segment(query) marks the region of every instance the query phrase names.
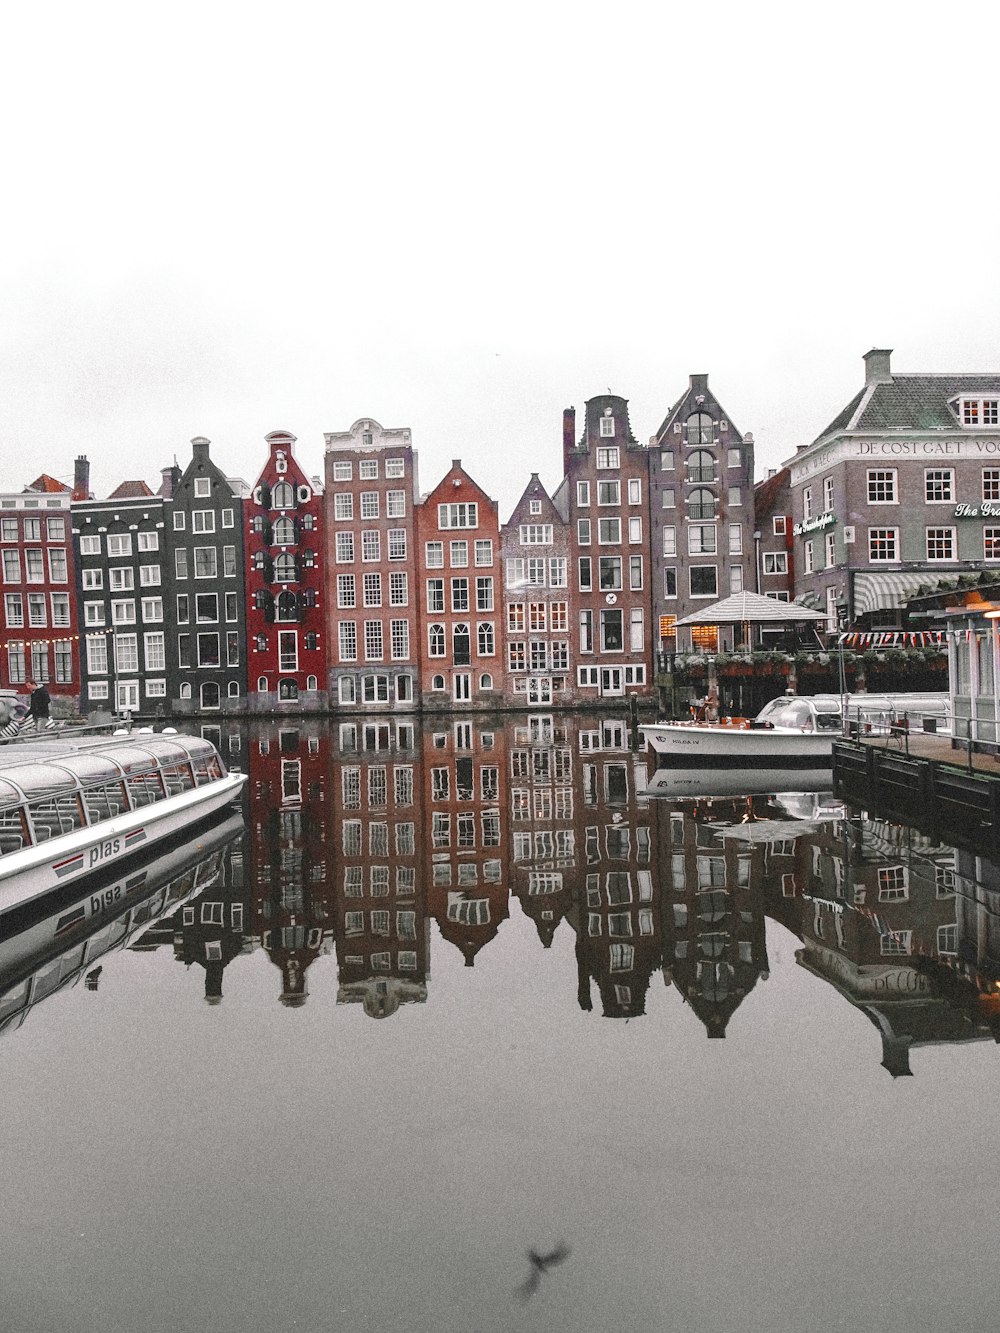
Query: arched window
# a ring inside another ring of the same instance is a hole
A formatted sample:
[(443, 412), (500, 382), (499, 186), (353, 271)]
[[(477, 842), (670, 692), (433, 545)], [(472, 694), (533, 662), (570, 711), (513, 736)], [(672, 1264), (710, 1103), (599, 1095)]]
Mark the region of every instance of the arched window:
[(495, 652), (495, 638), (494, 627), (491, 622), (480, 622), (477, 631), (478, 652), (480, 656), (493, 656)]
[(470, 628), (467, 623), (459, 623), (453, 626), (453, 660), (456, 665), (468, 665), (471, 661), (471, 639)]
[(192, 697), (192, 688), (190, 683), (185, 683), (180, 685), (179, 697), (183, 700), (190, 700)]
[(443, 657), (446, 653), (446, 647), (445, 628), (443, 624), (436, 623), (429, 626), (429, 657)]
[(283, 701), (294, 701), (298, 699), (299, 692), (297, 683), (293, 680), (287, 679), (282, 679), (279, 683), (279, 699)]
[(314, 632), (309, 632), (305, 634), (304, 643), (305, 650), (314, 651), (318, 649), (318, 635)]
[(283, 515), (275, 521), (273, 531), (273, 545), (291, 545), (295, 543), (295, 528), (293, 520)]
[(298, 602), (295, 593), (285, 589), (279, 595), (276, 602), (277, 620), (283, 622), (294, 622), (298, 620)]
[(235, 698), (239, 697), (239, 684), (235, 681), (230, 681), (228, 684), (227, 693), (230, 698)]
[(204, 709), (218, 709), (220, 706), (220, 691), (218, 683), (214, 682), (204, 682), (201, 687), (200, 695), (201, 701), (201, 707)]
[(278, 509), (291, 508), (294, 504), (294, 493), (293, 488), (287, 481), (282, 481), (275, 485), (272, 494), (272, 508)]
[(318, 678), (314, 675), (310, 675), (307, 677), (306, 690), (315, 692), (318, 688)]
[(257, 688), (258, 692), (265, 693), (268, 691), (268, 682), (266, 676), (260, 676), (257, 681)]
[(714, 429), (712, 419), (707, 413), (697, 412), (689, 416), (686, 423), (686, 441), (688, 445), (709, 445), (713, 443), (714, 435)]
[(493, 690), (493, 677), (488, 673), (483, 673), (480, 678), (479, 685), (481, 691)]
[(687, 456), (688, 481), (696, 483), (710, 483), (715, 481), (715, 460), (712, 454), (703, 450), (697, 450)]
[(710, 490), (703, 488), (699, 488), (690, 492), (688, 498), (688, 517), (694, 520), (712, 520), (715, 516), (715, 506), (716, 502), (714, 494)]
[(282, 553), (277, 556), (274, 562), (274, 573), (275, 581), (283, 583), (296, 581), (295, 557), (288, 553)]
[(443, 690), (445, 687), (445, 678), (441, 675), (435, 675), (432, 679), (431, 688), (437, 690)]

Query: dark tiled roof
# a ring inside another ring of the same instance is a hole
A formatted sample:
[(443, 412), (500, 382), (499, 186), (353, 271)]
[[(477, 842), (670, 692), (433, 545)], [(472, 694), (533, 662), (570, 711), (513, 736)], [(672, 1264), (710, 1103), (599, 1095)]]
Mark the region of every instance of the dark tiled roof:
[(855, 421), (853, 419), (868, 389), (863, 389), (820, 435), (818, 440), (848, 428), (856, 430), (922, 430), (951, 429), (960, 424), (949, 403), (957, 397), (1000, 396), (1000, 374), (986, 375), (907, 375), (893, 375), (891, 382), (877, 384)]
[(130, 480), (123, 482), (109, 495), (107, 499), (126, 499), (151, 497), (153, 492), (143, 480)]

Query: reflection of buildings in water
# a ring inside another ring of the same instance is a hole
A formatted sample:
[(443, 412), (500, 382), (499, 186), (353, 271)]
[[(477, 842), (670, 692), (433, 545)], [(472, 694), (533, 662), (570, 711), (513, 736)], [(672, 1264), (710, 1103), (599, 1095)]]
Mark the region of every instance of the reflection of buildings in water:
[(426, 872), (428, 910), (437, 922), (442, 937), (460, 950), (467, 966), (473, 966), (477, 954), (493, 938), (508, 915), (508, 893), (503, 874), (504, 855), (501, 821), (502, 781), (506, 768), (506, 724), (501, 720), (485, 725), (482, 719), (444, 719), (427, 722), (422, 733), (423, 795), (427, 831)]
[(574, 824), (577, 865), (571, 921), (577, 933), (578, 998), (581, 1009), (590, 1010), (592, 982), (597, 984), (604, 1016), (626, 1018), (643, 1014), (649, 981), (660, 962), (660, 926), (651, 853), (649, 801), (645, 798), (647, 755), (629, 751), (629, 731), (625, 720), (601, 719), (595, 722), (577, 718), (571, 724), (567, 735), (574, 737), (579, 766)]
[(251, 766), (249, 803), (252, 834), (250, 876), (253, 898), (252, 931), (282, 975), (281, 1002), (289, 1008), (304, 1004), (308, 996), (307, 970), (326, 946), (333, 920), (333, 897), (328, 870), (327, 799), (328, 732), (321, 722), (287, 719), (256, 723), (250, 741)]
[(422, 865), (425, 839), (419, 753), (413, 749), (414, 726), (409, 722), (402, 733), (386, 727), (349, 729), (334, 758), (331, 786), (332, 866), (331, 893), (334, 938), (339, 968), (338, 1003), (362, 1003), (366, 1013), (379, 1018), (395, 1012), (401, 1003), (424, 1002), (429, 965), (429, 944)]
[(225, 969), (239, 954), (252, 951), (253, 943), (246, 929), (249, 916), (248, 890), (245, 880), (245, 856), (248, 840), (245, 833), (227, 848), (219, 874), (211, 888), (173, 914), (167, 926), (172, 926), (172, 940), (175, 958), (189, 967), (193, 964), (205, 969), (205, 1000), (211, 1004), (220, 1004), (223, 997), (223, 977)]
[(803, 889), (799, 933), (804, 946), (796, 955), (801, 965), (827, 981), (865, 1014), (880, 1033), (884, 1066), (894, 1077), (910, 1074), (909, 1051), (915, 1046), (981, 1039), (990, 1035), (988, 1014), (957, 1006), (951, 983), (958, 946), (956, 849), (938, 844), (915, 829), (856, 814), (850, 818), (801, 837), (799, 859)]
[(659, 869), (661, 915), (663, 924), (663, 971), (666, 984), (673, 984), (704, 1025), (709, 1037), (724, 1038), (730, 1018), (759, 979), (768, 978), (763, 901), (760, 884), (768, 858), (784, 856), (785, 847), (725, 836), (729, 831), (740, 828), (753, 811), (746, 799), (727, 798), (652, 802), (653, 853)]
[(539, 714), (508, 723), (511, 736), (509, 754), (510, 867), (509, 876), (510, 889), (527, 917), (533, 922), (543, 946), (549, 949), (560, 921), (570, 914), (578, 882), (577, 832), (574, 821), (578, 804), (575, 800), (572, 741), (573, 720)]

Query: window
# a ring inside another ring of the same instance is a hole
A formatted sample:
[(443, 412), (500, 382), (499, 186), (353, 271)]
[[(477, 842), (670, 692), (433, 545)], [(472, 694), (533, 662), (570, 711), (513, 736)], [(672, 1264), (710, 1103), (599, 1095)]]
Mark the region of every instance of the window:
[(384, 460), (384, 475), (386, 479), (398, 479), (404, 477), (405, 473), (405, 460), (402, 458), (389, 458)]
[(807, 574), (814, 572), (814, 545), (813, 541), (805, 541), (803, 549), (803, 572)]
[(131, 590), (134, 586), (134, 570), (127, 567), (119, 567), (109, 569), (109, 586), (111, 590), (117, 592)]
[(729, 590), (732, 595), (743, 591), (743, 570), (741, 565), (734, 564), (730, 566), (729, 575), (730, 586)]
[(196, 498), (208, 498), (211, 493), (211, 479), (207, 477), (194, 478), (194, 494)]
[(685, 438), (688, 446), (699, 445), (712, 445), (714, 438), (714, 431), (712, 419), (707, 413), (697, 412), (689, 416), (685, 424)]
[(713, 566), (695, 566), (690, 569), (690, 596), (695, 597), (718, 597), (717, 567)]
[(389, 576), (390, 598), (390, 605), (397, 606), (408, 606), (408, 575), (404, 572), (392, 572)]
[(139, 570), (140, 576), (140, 585), (145, 587), (154, 586), (159, 586), (161, 583), (161, 571), (159, 565), (141, 565)]
[(676, 493), (674, 488), (664, 488), (661, 492), (661, 509), (676, 508)]
[(641, 480), (637, 478), (633, 478), (628, 480), (627, 486), (628, 490), (628, 504), (637, 504), (641, 503), (642, 497), (642, 491)]
[(997, 425), (1000, 421), (1000, 399), (995, 398), (979, 400), (967, 399), (961, 402), (960, 415), (963, 425)]
[(367, 562), (378, 562), (381, 558), (381, 533), (377, 530), (362, 530), (362, 561)]
[(144, 635), (145, 666), (147, 671), (153, 670), (158, 671), (165, 670), (165, 635), (161, 632), (151, 632)]
[(184, 531), (186, 524), (186, 516), (184, 512), (177, 511), (173, 515), (173, 527), (174, 531)]
[(444, 625), (437, 623), (430, 625), (428, 629), (428, 651), (430, 657), (444, 657), (446, 653), (446, 638)]
[(282, 509), (294, 507), (294, 494), (293, 487), (287, 481), (281, 481), (274, 486), (272, 493), (272, 501), (271, 508), (276, 509)]
[(599, 447), (597, 450), (596, 462), (598, 469), (617, 469), (620, 465), (620, 455), (618, 447)]
[(387, 534), (388, 556), (389, 561), (396, 561), (407, 560), (407, 541), (405, 529), (391, 528)]
[(487, 612), (494, 610), (493, 577), (486, 576), (476, 578), (476, 611)]
[(811, 486), (804, 489), (802, 498), (803, 504), (803, 520), (808, 522), (813, 516), (813, 496)]
[(590, 503), (590, 485), (589, 481), (577, 481), (577, 505), (580, 507), (587, 507)]
[(729, 542), (728, 549), (730, 555), (740, 555), (742, 552), (742, 524), (729, 524)]
[(451, 567), (467, 567), (469, 562), (469, 550), (467, 540), (454, 540), (449, 543), (449, 559)]
[(333, 475), (334, 481), (338, 482), (351, 481), (353, 476), (353, 468), (351, 462), (335, 462), (333, 468)]
[(591, 544), (592, 536), (591, 521), (588, 517), (577, 520), (577, 540), (579, 545), (587, 545)]
[(621, 502), (620, 481), (616, 480), (597, 481), (597, 504), (605, 506), (612, 505), (618, 506)]
[(833, 567), (836, 563), (836, 538), (834, 533), (828, 533), (825, 538), (825, 562), (827, 567)]
[(334, 496), (334, 515), (335, 521), (344, 521), (354, 519), (353, 494), (349, 492), (345, 493), (337, 492)]
[(787, 552), (763, 552), (763, 575), (786, 575), (788, 571)]
[(443, 612), (445, 608), (445, 580), (441, 578), (430, 578), (426, 580), (427, 612)]
[(365, 635), (365, 660), (370, 661), (381, 661), (383, 657), (383, 628), (381, 620), (366, 620), (364, 625)]
[(623, 630), (623, 612), (619, 609), (601, 609), (600, 616), (601, 651), (622, 651), (624, 647)]
[[(366, 459), (359, 462), (359, 478), (362, 480), (377, 480), (378, 476), (378, 459)], [(366, 433), (367, 437), (363, 442), (367, 445), (371, 445), (371, 433)]]
[(614, 591), (622, 589), (622, 558), (618, 556), (611, 557), (600, 557), (599, 562), (599, 586), (602, 591)]
[(585, 556), (579, 558), (578, 567), (578, 575), (579, 589), (582, 591), (588, 591), (592, 590), (592, 562), (590, 557)]
[(47, 623), (47, 610), (44, 593), (28, 594), (29, 625), (35, 627), (45, 627)]
[(833, 477), (826, 477), (823, 481), (824, 503), (824, 510), (830, 513), (834, 508), (834, 482)]
[(341, 531), (336, 533), (335, 540), (335, 557), (337, 563), (354, 563), (354, 533)]
[(380, 607), (382, 603), (382, 576), (378, 573), (364, 573), (363, 578), (363, 587), (364, 607)]
[(493, 543), (491, 539), (476, 539), (474, 549), (475, 553), (474, 557), (476, 566), (483, 567), (491, 567), (494, 561), (493, 556)]
[(689, 554), (715, 554), (717, 550), (717, 531), (714, 525), (697, 525), (693, 524), (688, 527), (688, 548)]
[(194, 547), (194, 575), (196, 579), (217, 578), (218, 572), (217, 551), (215, 547)]
[[(96, 535), (84, 535), (79, 538), (80, 555), (99, 555), (101, 551), (101, 537)], [(3, 530), (3, 540), (16, 540), (17, 536), (16, 525), (16, 520), (8, 520), (2, 520), (5, 526), (8, 522), (14, 522), (14, 531), (13, 538), (7, 535), (6, 525)], [(1000, 471), (996, 474), (1000, 477)]]
[(495, 655), (495, 633), (493, 624), (489, 622), (479, 622), (477, 630), (477, 647), (479, 656), (487, 657)]
[(47, 540), (50, 542), (61, 542), (65, 540), (65, 519), (61, 517), (49, 517), (47, 520)]
[(378, 519), (380, 515), (379, 496), (378, 491), (363, 491), (360, 498), (361, 504), (361, 518), (365, 520)]
[(114, 640), (114, 648), (117, 671), (121, 673), (128, 672), (137, 672), (139, 668), (138, 661), (138, 636), (134, 634), (116, 634)]
[(142, 619), (147, 622), (155, 623), (163, 620), (163, 600), (159, 597), (153, 598), (143, 598), (141, 602)]
[(406, 511), (405, 492), (401, 490), (391, 490), (386, 493), (386, 514), (388, 518), (400, 518), (405, 517)]
[(478, 504), (474, 502), (470, 503), (460, 503), (438, 504), (438, 526), (440, 530), (470, 528), (478, 527)]
[(676, 567), (668, 567), (663, 570), (664, 576), (664, 597), (668, 599), (675, 599), (677, 596), (677, 574)]
[(621, 518), (603, 518), (598, 520), (598, 540), (600, 544), (621, 544)]
[(131, 555), (132, 551), (132, 538), (130, 533), (123, 534), (108, 534), (107, 541), (107, 552), (109, 557), (119, 557)]
[(108, 649), (106, 637), (96, 635), (87, 637), (87, 666), (88, 674), (106, 674), (108, 670)]
[(200, 593), (195, 596), (195, 618), (198, 623), (214, 623), (218, 621), (218, 594), (206, 594)]
[(353, 661), (357, 659), (357, 627), (355, 621), (341, 621), (338, 627), (339, 655), (340, 661)]
[(952, 469), (927, 469), (925, 473), (925, 502), (930, 503), (952, 503), (954, 499), (954, 473)]
[(89, 626), (101, 626), (105, 624), (105, 609), (103, 603), (99, 602), (86, 602), (84, 605), (84, 616), (85, 624)]
[(136, 605), (134, 599), (118, 599), (111, 602), (112, 615), (113, 624), (128, 624), (135, 623), (136, 617)]
[(197, 636), (198, 665), (202, 667), (217, 667), (221, 666), (220, 645), (220, 635), (216, 632), (200, 633)]
[(868, 532), (869, 542), (869, 558), (871, 562), (886, 562), (898, 560), (898, 528), (869, 528)]
[(987, 560), (1000, 560), (1000, 527), (983, 527), (983, 541), (984, 545), (983, 558)]
[(628, 539), (630, 544), (638, 544), (642, 542), (642, 519), (639, 517), (629, 517), (628, 522)]
[(342, 608), (354, 608), (356, 604), (355, 576), (351, 574), (338, 574), (337, 579), (337, 607)]
[(197, 533), (215, 533), (215, 515), (214, 511), (208, 510), (196, 510), (192, 512), (192, 532)]
[(390, 624), (390, 638), (391, 656), (393, 660), (406, 660), (409, 656), (409, 622), (405, 619), (393, 619)]
[(927, 527), (926, 532), (926, 557), (928, 561), (949, 561), (956, 559), (956, 529), (949, 527)]
[(992, 468), (982, 470), (982, 499), (989, 501), (1000, 501), (1000, 469)]
[(615, 426), (613, 415), (606, 413), (600, 420), (599, 427), (599, 433), (602, 438), (614, 438)]
[(704, 484), (714, 482), (716, 479), (714, 455), (704, 450), (696, 450), (687, 457), (687, 480), (692, 483)]
[(727, 490), (727, 503), (730, 508), (738, 507), (742, 506), (742, 493), (739, 487), (729, 487)]
[(22, 594), (5, 594), (5, 614), (7, 627), (21, 628), (24, 624)]
[(772, 521), (773, 535), (785, 535), (787, 524), (786, 516), (775, 516)]
[(673, 557), (677, 555), (676, 532), (676, 528), (672, 525), (663, 527), (662, 554), (666, 557)]
[(643, 560), (642, 556), (634, 555), (629, 558), (630, 579), (629, 584), (631, 590), (641, 590), (643, 586)]
[(895, 504), (897, 500), (897, 489), (896, 485), (897, 473), (896, 469), (868, 469), (867, 474), (867, 496), (869, 504)]

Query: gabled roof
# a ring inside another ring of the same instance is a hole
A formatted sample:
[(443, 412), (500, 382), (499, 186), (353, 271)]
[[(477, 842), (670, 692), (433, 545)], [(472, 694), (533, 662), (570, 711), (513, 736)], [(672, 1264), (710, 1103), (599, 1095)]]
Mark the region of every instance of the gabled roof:
[(774, 598), (748, 591), (733, 595), (678, 620), (677, 625), (756, 623), (781, 623), (822, 620), (826, 618), (825, 613), (811, 610), (796, 603), (784, 602)]
[(754, 505), (755, 519), (759, 522), (761, 518), (769, 516), (782, 490), (789, 486), (790, 478), (790, 472), (787, 467), (783, 467), (754, 487)]
[(108, 499), (128, 499), (152, 497), (154, 493), (143, 480), (128, 480), (122, 482), (114, 491), (109, 494)]
[(66, 493), (71, 493), (73, 488), (46, 474), (41, 474), (37, 479), (25, 488), (25, 492)]

